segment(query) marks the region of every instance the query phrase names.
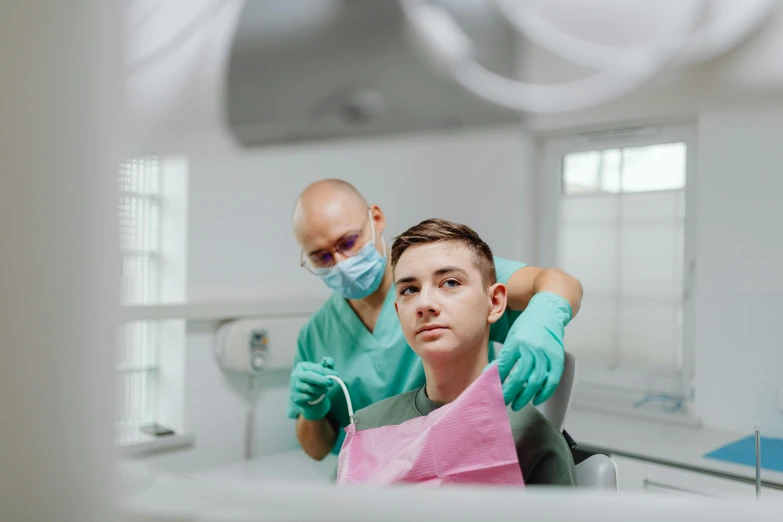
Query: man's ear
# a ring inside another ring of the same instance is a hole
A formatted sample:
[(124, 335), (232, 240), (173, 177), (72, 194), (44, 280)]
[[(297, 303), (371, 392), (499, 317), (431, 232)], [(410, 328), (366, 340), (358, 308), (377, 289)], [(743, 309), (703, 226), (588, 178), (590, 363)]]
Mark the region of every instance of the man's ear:
[(489, 288), (489, 308), (488, 323), (493, 324), (499, 320), (503, 315), (506, 309), (507, 303), (507, 290), (505, 285), (501, 283), (496, 283)]
[(375, 228), (378, 235), (382, 234), (384, 232), (386, 225), (386, 219), (384, 214), (380, 208), (376, 205), (372, 205), (370, 208), (371, 213)]

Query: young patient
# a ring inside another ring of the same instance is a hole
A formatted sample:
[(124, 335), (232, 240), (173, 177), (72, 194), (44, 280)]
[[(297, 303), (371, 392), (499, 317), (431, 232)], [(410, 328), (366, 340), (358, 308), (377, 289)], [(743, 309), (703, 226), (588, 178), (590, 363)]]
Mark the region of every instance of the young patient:
[[(439, 407), (455, 400), (482, 372), (488, 362), (488, 342), (490, 325), (502, 317), (506, 307), (506, 287), (496, 281), (492, 251), (470, 227), (432, 218), (412, 227), (395, 240), (392, 247), (392, 264), (395, 288), (395, 306), (404, 335), (409, 345), (422, 358), (426, 379), (425, 387), (383, 400), (357, 412), (355, 417), (357, 431), (399, 424), (415, 417), (427, 415)], [(574, 462), (564, 437), (530, 404), (518, 411), (507, 408), (523, 477), (526, 485), (575, 485)]]

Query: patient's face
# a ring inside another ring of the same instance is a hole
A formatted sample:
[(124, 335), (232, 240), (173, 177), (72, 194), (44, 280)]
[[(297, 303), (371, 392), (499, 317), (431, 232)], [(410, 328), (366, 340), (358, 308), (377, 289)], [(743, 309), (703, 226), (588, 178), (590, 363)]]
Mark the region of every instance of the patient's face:
[(459, 242), (445, 241), (409, 247), (402, 255), (395, 268), (395, 305), (406, 340), (416, 353), (427, 363), (447, 362), (464, 355), (486, 343), (491, 307), (491, 300), (480, 273), (474, 262), (474, 254)]

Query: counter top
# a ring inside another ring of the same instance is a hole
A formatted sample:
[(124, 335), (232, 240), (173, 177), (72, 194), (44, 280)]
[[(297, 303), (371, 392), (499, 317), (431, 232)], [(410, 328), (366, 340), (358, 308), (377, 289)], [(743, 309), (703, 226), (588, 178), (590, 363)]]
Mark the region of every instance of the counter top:
[[(755, 468), (706, 458), (704, 455), (720, 447), (749, 435), (702, 428), (693, 428), (593, 412), (576, 409), (571, 409), (566, 420), (565, 428), (581, 449), (598, 453), (608, 453), (716, 475), (747, 482), (755, 482)], [(783, 473), (761, 469), (762, 485), (783, 490)]]

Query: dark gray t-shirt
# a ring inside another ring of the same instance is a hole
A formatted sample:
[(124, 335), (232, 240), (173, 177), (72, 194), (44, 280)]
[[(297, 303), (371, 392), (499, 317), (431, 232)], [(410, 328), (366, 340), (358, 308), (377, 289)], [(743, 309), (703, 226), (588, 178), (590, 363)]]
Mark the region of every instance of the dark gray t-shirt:
[[(531, 404), (518, 411), (507, 408), (521, 470), (526, 485), (549, 485), (574, 486), (576, 482), (573, 457), (563, 435)], [(378, 402), (355, 413), (356, 431), (400, 424), (415, 417), (425, 416), (443, 405), (430, 400), (426, 395), (425, 386), (416, 390), (398, 395)], [(336, 480), (337, 470), (336, 466), (331, 480)]]

